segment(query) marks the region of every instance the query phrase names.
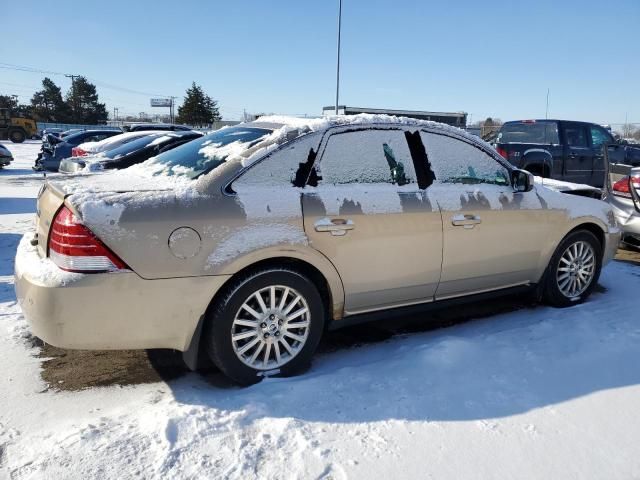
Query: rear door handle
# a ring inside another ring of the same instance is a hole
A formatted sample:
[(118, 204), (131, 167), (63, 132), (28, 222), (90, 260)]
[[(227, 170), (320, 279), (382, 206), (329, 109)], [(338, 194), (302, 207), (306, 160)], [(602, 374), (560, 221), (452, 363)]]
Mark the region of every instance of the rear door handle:
[(326, 218), (322, 218), (315, 222), (314, 227), (317, 232), (330, 232), (334, 236), (342, 236), (346, 234), (348, 230), (352, 230), (356, 227), (352, 220), (339, 218), (332, 219)]
[(462, 226), (467, 229), (472, 228), (477, 224), (481, 224), (481, 219), (479, 216), (471, 214), (460, 214), (451, 217), (452, 225), (457, 226)]

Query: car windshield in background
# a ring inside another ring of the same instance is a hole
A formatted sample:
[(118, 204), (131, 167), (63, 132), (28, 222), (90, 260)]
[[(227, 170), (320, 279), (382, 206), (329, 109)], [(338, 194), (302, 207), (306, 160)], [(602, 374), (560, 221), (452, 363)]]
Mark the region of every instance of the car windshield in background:
[(501, 128), (497, 139), (497, 143), (515, 143), (548, 144), (559, 144), (558, 126), (556, 122), (544, 121), (539, 121), (535, 122), (513, 122), (505, 123)]
[(264, 137), (272, 133), (272, 130), (260, 128), (238, 127), (232, 127), (219, 130), (159, 155), (150, 161), (155, 165), (162, 167), (158, 174), (186, 176), (193, 179), (214, 169), (223, 163), (229, 155), (243, 152)]
[(103, 153), (104, 157), (111, 159), (115, 159), (145, 147), (162, 136), (166, 136), (166, 134), (157, 135), (153, 135), (145, 136), (140, 138), (124, 144), (116, 148), (107, 151)]

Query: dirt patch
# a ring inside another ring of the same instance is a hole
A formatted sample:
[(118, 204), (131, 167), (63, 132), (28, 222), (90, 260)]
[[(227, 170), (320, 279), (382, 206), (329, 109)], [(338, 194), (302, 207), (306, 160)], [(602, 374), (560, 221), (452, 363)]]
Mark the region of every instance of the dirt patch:
[(169, 380), (185, 374), (187, 370), (182, 360), (180, 353), (170, 350), (148, 350), (103, 351), (69, 350), (60, 349), (44, 343), (41, 349), (39, 356), (44, 359), (42, 366), (42, 379), (48, 384), (50, 389), (59, 390), (82, 390), (91, 387), (113, 385), (126, 385), (159, 382)]
[(640, 250), (630, 246), (626, 246), (623, 248), (619, 248), (615, 257), (615, 259), (621, 261), (639, 266), (640, 266)]

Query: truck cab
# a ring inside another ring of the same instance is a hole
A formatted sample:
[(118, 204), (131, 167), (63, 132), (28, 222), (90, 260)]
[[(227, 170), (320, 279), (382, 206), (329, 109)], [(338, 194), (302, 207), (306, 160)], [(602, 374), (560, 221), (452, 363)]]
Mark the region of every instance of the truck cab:
[(604, 145), (610, 145), (609, 158), (613, 161), (624, 161), (624, 148), (619, 148), (612, 134), (602, 126), (586, 122), (558, 120), (522, 120), (507, 122), (502, 125), (495, 142), (496, 150), (512, 164), (542, 177), (589, 185), (600, 188), (604, 186), (605, 166)]

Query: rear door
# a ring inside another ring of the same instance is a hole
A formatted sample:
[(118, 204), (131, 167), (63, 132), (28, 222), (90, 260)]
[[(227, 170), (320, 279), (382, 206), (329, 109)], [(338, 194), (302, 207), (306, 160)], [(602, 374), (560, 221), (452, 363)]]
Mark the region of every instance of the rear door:
[(591, 184), (594, 164), (594, 155), (589, 141), (590, 133), (586, 124), (574, 122), (561, 122), (562, 127), (563, 141), (565, 153), (564, 164), (564, 180), (576, 183)]
[(309, 184), (313, 187), (304, 189), (302, 199), (305, 231), (313, 247), (321, 252), (334, 264), (343, 282), (345, 293), (345, 315), (392, 307), (432, 301), (440, 278), (442, 254), (442, 221), (438, 206), (430, 202), (424, 190), (420, 188), (412, 156), (407, 143), (405, 131), (398, 128), (376, 129), (354, 129), (331, 130), (321, 144), (317, 161), (311, 173)]
[[(615, 143), (611, 134), (602, 127), (595, 125), (590, 125), (589, 128), (590, 133), (589, 138), (593, 156), (593, 167), (592, 176), (590, 184), (600, 188), (605, 185), (605, 154), (604, 150), (607, 145), (614, 145)], [(620, 154), (624, 157), (624, 152), (622, 148), (617, 148), (609, 154), (610, 158), (616, 159), (620, 158)]]

